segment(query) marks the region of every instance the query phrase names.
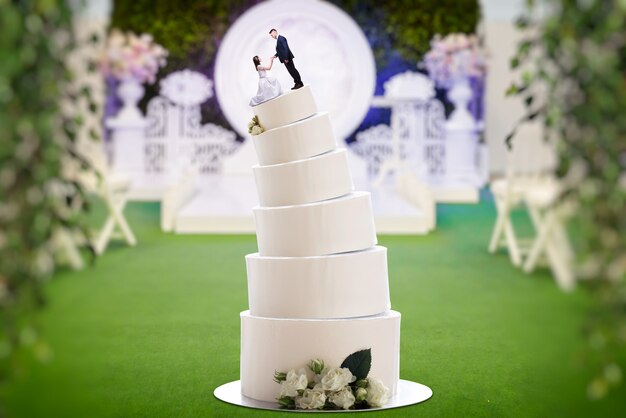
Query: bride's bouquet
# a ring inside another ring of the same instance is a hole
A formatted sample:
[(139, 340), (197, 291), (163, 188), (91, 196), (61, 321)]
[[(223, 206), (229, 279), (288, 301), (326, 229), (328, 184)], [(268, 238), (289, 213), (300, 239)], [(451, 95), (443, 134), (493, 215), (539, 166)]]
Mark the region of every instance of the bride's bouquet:
[(132, 78), (141, 83), (154, 83), (156, 79), (156, 75), (159, 69), (165, 65), (168, 51), (159, 44), (155, 43), (151, 35), (147, 34), (143, 34), (139, 36), (131, 32), (124, 33), (117, 29), (113, 29), (108, 39), (105, 50), (100, 60), (100, 68), (103, 74), (107, 77), (111, 76), (117, 79), (122, 80)]
[(443, 37), (436, 35), (431, 42), (431, 48), (424, 58), (424, 64), (432, 80), (440, 87), (449, 87), (455, 79), (466, 77), (482, 77), (486, 74), (485, 54), (479, 43), (478, 38), (474, 35), (468, 35), (461, 33), (454, 33)]

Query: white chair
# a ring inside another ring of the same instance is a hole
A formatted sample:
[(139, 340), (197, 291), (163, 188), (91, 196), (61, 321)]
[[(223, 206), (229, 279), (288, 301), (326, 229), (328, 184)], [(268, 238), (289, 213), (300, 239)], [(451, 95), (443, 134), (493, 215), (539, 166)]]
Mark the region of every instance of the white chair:
[[(532, 132), (516, 137), (513, 148), (507, 152), (506, 161), (506, 177), (490, 181), (490, 187), (494, 200), (497, 212), (497, 217), (488, 247), (490, 253), (495, 253), (501, 246), (506, 248), (512, 263), (516, 266), (521, 266), (523, 257), (530, 248), (530, 240), (520, 240), (517, 235), (510, 215), (515, 208), (524, 207), (524, 196), (527, 190), (531, 190), (539, 186), (545, 178), (552, 176), (555, 164), (555, 155), (553, 149), (541, 139), (541, 134), (534, 129)], [(531, 213), (531, 219), (536, 229), (535, 219)]]
[[(55, 256), (62, 262), (64, 262), (74, 269), (80, 269), (84, 268), (84, 262), (78, 248), (85, 243), (85, 239), (89, 239), (96, 255), (102, 255), (115, 233), (116, 227), (120, 230), (121, 236), (129, 245), (134, 246), (137, 241), (124, 216), (123, 212), (128, 200), (128, 194), (131, 184), (130, 179), (119, 176), (113, 176), (106, 171), (102, 172), (98, 180), (93, 172), (82, 172), (74, 168), (67, 168), (73, 164), (67, 163), (66, 169), (70, 176), (80, 183), (87, 193), (96, 195), (104, 201), (108, 214), (107, 218), (102, 229), (92, 234), (88, 237), (74, 235), (67, 231), (60, 229), (54, 233), (52, 242), (54, 247)], [(74, 204), (79, 204), (77, 199)]]
[(517, 178), (509, 174), (506, 179), (499, 179), (491, 182), (490, 187), (494, 200), (497, 212), (497, 217), (488, 248), (490, 253), (494, 253), (501, 247), (505, 247), (508, 251), (509, 256), (513, 265), (517, 266), (521, 266), (522, 262), (522, 253), (525, 249), (524, 243), (519, 241), (512, 222), (511, 213), (515, 208), (520, 206), (523, 200), (524, 189), (528, 187), (527, 183), (532, 181), (531, 179)]
[[(553, 173), (556, 160), (554, 151), (549, 144), (535, 136), (534, 141), (527, 138), (518, 139), (507, 156), (507, 174), (505, 178), (493, 181), (490, 185), (497, 211), (497, 218), (489, 245), (489, 251), (494, 254), (500, 246), (505, 246), (513, 264), (522, 268), (526, 272), (532, 272), (544, 256), (560, 288), (564, 290), (571, 290), (575, 283), (573, 268), (573, 253), (564, 227), (566, 218), (571, 209), (571, 205), (560, 202), (560, 186)], [(516, 208), (522, 208), (527, 211), (537, 236), (527, 240), (518, 239), (510, 214)]]
[(574, 263), (574, 256), (565, 227), (566, 220), (573, 209), (571, 202), (559, 202), (561, 190), (558, 182), (552, 181), (524, 191), (524, 201), (537, 231), (537, 235), (523, 264), (523, 270), (528, 273), (532, 272), (538, 264), (541, 256), (545, 256), (548, 264), (560, 288), (565, 291), (569, 291), (574, 288), (576, 280), (573, 267)]
[[(107, 218), (102, 228), (91, 235), (89, 239), (96, 254), (101, 255), (106, 249), (111, 239), (119, 236), (130, 246), (136, 245), (137, 241), (124, 215), (124, 211), (132, 184), (131, 180), (127, 175), (113, 173), (107, 164), (103, 145), (101, 141), (84, 140), (79, 143), (79, 151), (83, 158), (90, 162), (93, 170), (85, 172), (74, 166), (67, 164), (67, 175), (76, 180), (88, 194), (93, 195), (104, 202), (107, 212)], [(117, 228), (121, 234), (115, 234)]]
[(137, 242), (135, 237), (124, 215), (124, 209), (128, 201), (128, 194), (131, 184), (131, 180), (126, 177), (118, 175), (106, 175), (103, 179), (97, 193), (104, 201), (108, 211), (108, 216), (101, 230), (98, 232), (93, 244), (96, 254), (101, 255), (106, 249), (111, 239), (118, 236), (114, 235), (116, 228), (119, 229), (120, 236), (129, 246), (135, 246)]

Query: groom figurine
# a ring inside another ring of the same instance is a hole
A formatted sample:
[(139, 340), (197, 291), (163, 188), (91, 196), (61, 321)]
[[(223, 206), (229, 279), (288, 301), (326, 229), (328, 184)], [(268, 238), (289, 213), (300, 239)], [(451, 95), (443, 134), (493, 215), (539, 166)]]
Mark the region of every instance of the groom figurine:
[(304, 86), (301, 80), (300, 75), (295, 66), (293, 62), (294, 55), (292, 53), (289, 48), (287, 40), (285, 37), (278, 35), (277, 29), (271, 29), (269, 33), (271, 37), (277, 40), (275, 57), (278, 57), (281, 63), (283, 63), (294, 80), (294, 87), (292, 87), (292, 90), (298, 89)]

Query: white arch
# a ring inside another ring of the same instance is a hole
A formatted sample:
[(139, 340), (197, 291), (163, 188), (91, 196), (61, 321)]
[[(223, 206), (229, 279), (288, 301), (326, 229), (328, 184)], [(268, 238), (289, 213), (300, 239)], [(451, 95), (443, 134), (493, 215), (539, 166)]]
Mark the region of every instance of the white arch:
[[(362, 31), (350, 16), (334, 5), (318, 0), (272, 0), (250, 8), (233, 24), (224, 37), (216, 57), (215, 70), (215, 85), (218, 101), (226, 118), (234, 129), (243, 136), (247, 136), (247, 124), (252, 114), (247, 102), (256, 92), (258, 77), (252, 62), (252, 57), (257, 54), (265, 60), (275, 53), (275, 42), (269, 35), (269, 30), (274, 27), (287, 38), (295, 57), (295, 62), (304, 82), (312, 87), (319, 109), (329, 111), (338, 138), (343, 139), (352, 133), (358, 126), (367, 112), (375, 89), (376, 73), (374, 58), (368, 42)], [(285, 89), (291, 88), (293, 82), (283, 65), (277, 61), (269, 75), (277, 78)]]

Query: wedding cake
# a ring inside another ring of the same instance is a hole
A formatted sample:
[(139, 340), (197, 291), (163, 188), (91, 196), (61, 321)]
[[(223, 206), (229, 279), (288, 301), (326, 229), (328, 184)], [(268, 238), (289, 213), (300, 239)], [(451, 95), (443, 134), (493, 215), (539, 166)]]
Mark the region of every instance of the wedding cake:
[(305, 86), (251, 108), (264, 132), (252, 137), (260, 164), (253, 168), (260, 204), (254, 211), (259, 253), (246, 255), (249, 301), (249, 310), (241, 313), (241, 390), (243, 395), (258, 401), (277, 402), (282, 386), (274, 380), (276, 372), (307, 367), (312, 359), (323, 359), (326, 365), (338, 367), (349, 354), (365, 350), (372, 354), (369, 375), (377, 378), (388, 390), (389, 398), (397, 392), (399, 377), (400, 313), (390, 310), (386, 248), (378, 246), (369, 192), (354, 191), (345, 149), (338, 148), (327, 112), (318, 112), (310, 87)]

